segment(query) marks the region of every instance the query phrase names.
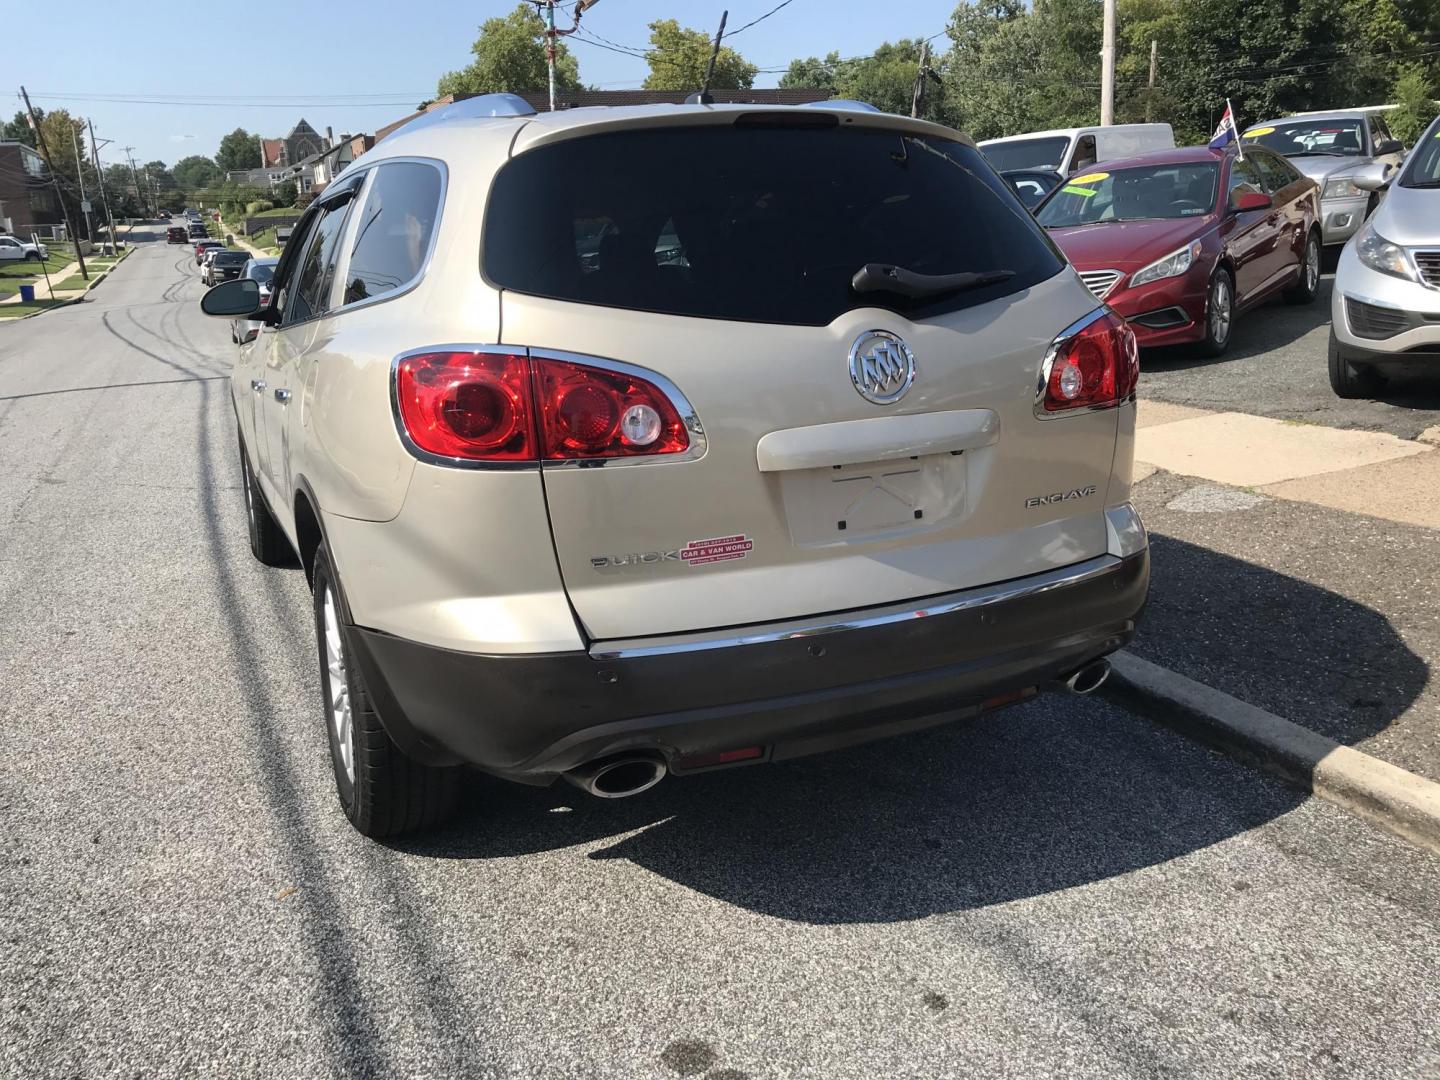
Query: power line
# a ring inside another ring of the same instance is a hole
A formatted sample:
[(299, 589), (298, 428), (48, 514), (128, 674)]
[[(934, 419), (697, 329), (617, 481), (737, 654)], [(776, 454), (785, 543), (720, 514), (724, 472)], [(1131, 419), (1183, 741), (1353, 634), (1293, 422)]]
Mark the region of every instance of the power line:
[(726, 36), (732, 38), (737, 35), (765, 20), (787, 6), (795, 0), (783, 0), (778, 5), (750, 22), (731, 32)]

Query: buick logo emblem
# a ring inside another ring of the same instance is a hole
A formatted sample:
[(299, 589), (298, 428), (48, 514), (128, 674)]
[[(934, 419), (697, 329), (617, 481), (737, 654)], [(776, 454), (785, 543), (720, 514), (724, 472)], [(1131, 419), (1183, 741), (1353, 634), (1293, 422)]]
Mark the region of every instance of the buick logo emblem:
[(915, 378), (915, 360), (910, 348), (899, 336), (884, 330), (867, 330), (856, 338), (849, 351), (849, 371), (853, 384), (862, 397), (876, 404), (891, 404), (897, 402), (908, 392)]

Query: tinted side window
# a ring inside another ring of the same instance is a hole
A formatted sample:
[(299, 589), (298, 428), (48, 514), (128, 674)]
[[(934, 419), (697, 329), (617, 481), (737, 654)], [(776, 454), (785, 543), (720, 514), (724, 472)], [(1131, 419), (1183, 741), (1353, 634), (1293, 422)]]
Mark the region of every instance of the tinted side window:
[(441, 175), (436, 167), (418, 162), (397, 162), (380, 165), (360, 213), (348, 270), (343, 303), (352, 303), (391, 292), (409, 283), (419, 272), (430, 247), (440, 209)]
[(1254, 163), (1254, 155), (1242, 161), (1237, 159), (1232, 161), (1228, 187), (1227, 205), (1232, 206), (1237, 192), (1257, 192), (1261, 193), (1265, 191), (1263, 177), (1259, 169)]
[[(975, 149), (959, 142), (877, 129), (758, 125), (671, 127), (580, 136), (522, 152), (500, 170), (492, 184), (483, 235), (483, 269), (489, 281), (515, 291), (574, 302), (697, 317), (822, 326), (854, 307), (880, 306), (920, 319), (1010, 296), (1058, 273), (1062, 265), (1031, 216)], [(851, 278), (868, 263), (892, 263), (924, 275), (1009, 270), (1009, 279), (976, 289), (917, 298), (881, 291), (853, 292)]]
[(284, 323), (288, 324), (321, 315), (328, 310), (329, 285), (337, 257), (339, 236), (343, 228), (349, 203), (345, 202), (331, 210), (323, 211), (307, 239), (307, 246), (295, 272), (294, 285), (284, 317)]
[(1080, 138), (1077, 143), (1070, 167), (1072, 173), (1086, 169), (1095, 164), (1097, 160), (1096, 141), (1094, 135), (1088, 135)]
[(1293, 182), (1293, 174), (1275, 157), (1265, 152), (1253, 152), (1252, 156), (1261, 173), (1264, 191), (1272, 195), (1276, 194)]

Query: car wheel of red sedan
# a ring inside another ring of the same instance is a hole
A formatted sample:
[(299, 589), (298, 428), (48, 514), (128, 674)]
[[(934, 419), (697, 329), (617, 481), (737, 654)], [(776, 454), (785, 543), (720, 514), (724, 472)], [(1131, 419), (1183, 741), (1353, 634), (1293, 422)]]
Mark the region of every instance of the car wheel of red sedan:
[(1233, 280), (1228, 270), (1222, 268), (1217, 269), (1212, 277), (1207, 298), (1205, 336), (1201, 344), (1201, 352), (1208, 357), (1219, 357), (1228, 349), (1234, 318), (1234, 297)]
[(1312, 230), (1307, 239), (1299, 278), (1295, 286), (1285, 292), (1285, 299), (1292, 304), (1307, 304), (1313, 302), (1318, 294), (1321, 271), (1321, 250), (1320, 239), (1317, 231)]

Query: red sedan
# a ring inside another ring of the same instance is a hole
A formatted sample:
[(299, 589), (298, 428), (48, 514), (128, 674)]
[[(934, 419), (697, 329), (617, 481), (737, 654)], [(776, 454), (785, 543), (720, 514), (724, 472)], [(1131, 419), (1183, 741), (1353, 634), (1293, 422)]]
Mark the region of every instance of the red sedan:
[(1168, 150), (1113, 161), (1066, 180), (1035, 213), (1094, 294), (1128, 320), (1142, 347), (1198, 342), (1206, 355), (1219, 356), (1229, 347), (1235, 316), (1281, 292), (1294, 303), (1310, 303), (1318, 292), (1321, 264), (1317, 185), (1276, 154), (1249, 146), (1242, 161), (1233, 148), (1221, 150), (1199, 147)]

